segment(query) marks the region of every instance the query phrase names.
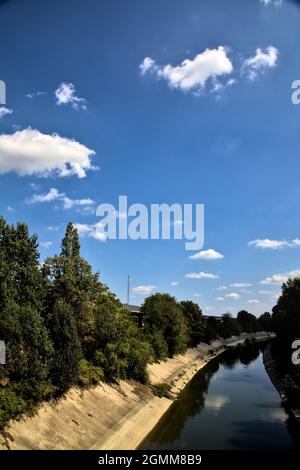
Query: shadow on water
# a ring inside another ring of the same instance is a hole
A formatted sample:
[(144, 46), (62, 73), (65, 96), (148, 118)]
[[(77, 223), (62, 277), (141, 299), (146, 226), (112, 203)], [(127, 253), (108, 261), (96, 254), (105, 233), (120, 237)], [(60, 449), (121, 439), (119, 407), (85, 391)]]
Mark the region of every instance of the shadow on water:
[(189, 383), (157, 425), (140, 446), (141, 449), (199, 448), (232, 449), (275, 449), (282, 448), (286, 449), (300, 447), (299, 432), (299, 427), (283, 408), (278, 395), (265, 372), (262, 361), (262, 354), (265, 344), (252, 344), (230, 349), (204, 367)]
[[(186, 422), (189, 418), (200, 414), (205, 404), (205, 398), (211, 378), (219, 370), (219, 361), (215, 358), (211, 363), (203, 368), (201, 374), (197, 374), (187, 385), (184, 390), (179, 396), (160, 421), (158, 426), (154, 430), (146, 439), (151, 441), (166, 444), (172, 443), (179, 439)], [(195, 398), (195, 387), (198, 392)], [(145, 448), (142, 443), (141, 448)]]

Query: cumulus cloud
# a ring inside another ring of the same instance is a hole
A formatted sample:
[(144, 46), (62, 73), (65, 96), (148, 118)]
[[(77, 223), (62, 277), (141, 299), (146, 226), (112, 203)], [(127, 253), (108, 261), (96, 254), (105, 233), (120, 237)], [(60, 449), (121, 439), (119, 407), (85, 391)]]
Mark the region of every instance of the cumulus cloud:
[(76, 206), (90, 206), (96, 203), (91, 198), (79, 199), (72, 199), (68, 197), (65, 193), (61, 193), (55, 188), (51, 188), (48, 193), (42, 194), (34, 194), (27, 202), (31, 204), (40, 203), (51, 202), (57, 200), (63, 202), (63, 207), (66, 209), (70, 209)]
[(219, 277), (219, 275), (213, 274), (211, 273), (202, 272), (198, 273), (189, 273), (185, 275), (186, 278), (195, 279), (218, 279)]
[(171, 283), (172, 288), (173, 287), (178, 285), (179, 283), (176, 281), (172, 282)]
[(256, 299), (251, 299), (246, 302), (250, 305), (260, 304), (260, 301)]
[(236, 293), (229, 293), (228, 295), (227, 293), (225, 297), (232, 300), (236, 300), (240, 299), (240, 294)]
[(226, 299), (223, 297), (219, 297), (215, 298), (215, 301), (223, 301)]
[(77, 230), (79, 235), (83, 237), (88, 237), (93, 238), (98, 241), (106, 241), (107, 237), (107, 236), (103, 229), (103, 224), (100, 222), (93, 224), (84, 224), (78, 223), (74, 224), (74, 226)]
[(225, 256), (218, 252), (213, 249), (209, 249), (207, 250), (203, 250), (189, 257), (190, 259), (199, 260), (213, 260), (225, 258), (223, 257)]
[(132, 290), (134, 293), (142, 295), (148, 295), (152, 293), (155, 288), (155, 286), (151, 285), (142, 285), (134, 287), (133, 286)]
[(275, 250), (290, 247), (296, 247), (300, 246), (300, 240), (297, 238), (291, 241), (281, 240), (259, 239), (251, 241), (247, 244), (250, 246), (253, 246), (257, 248), (266, 249), (271, 249)]
[(95, 169), (92, 165), (91, 158), (95, 152), (77, 141), (62, 137), (57, 134), (44, 134), (35, 129), (28, 128), (21, 131), (17, 131), (13, 134), (0, 134), (0, 174), (14, 172), (21, 176), (30, 175), (35, 175), (45, 177), (56, 175), (63, 177), (74, 175), (81, 178), (85, 177), (88, 170)]
[(300, 277), (300, 270), (294, 270), (284, 274), (275, 274), (271, 276), (266, 278), (260, 282), (262, 285), (266, 285), (281, 284), (287, 282), (288, 279), (291, 278)]
[(186, 92), (192, 91), (196, 93), (202, 92), (206, 87), (208, 81), (211, 80), (212, 84), (212, 91), (220, 91), (213, 88), (218, 78), (233, 73), (233, 66), (231, 61), (227, 55), (227, 50), (223, 45), (215, 49), (207, 49), (197, 55), (192, 59), (185, 59), (178, 65), (174, 66), (170, 64), (163, 66), (157, 65), (154, 59), (147, 56), (139, 67), (142, 75), (151, 74), (155, 75), (157, 78), (165, 80), (170, 88), (177, 89)]
[(248, 58), (243, 62), (241, 71), (243, 75), (245, 75), (250, 81), (254, 81), (259, 75), (264, 73), (268, 68), (274, 68), (277, 64), (279, 53), (278, 49), (272, 46), (270, 46), (264, 50), (258, 47), (254, 56)]
[(76, 94), (76, 90), (74, 84), (70, 83), (61, 83), (54, 93), (56, 98), (56, 104), (59, 105), (64, 105), (69, 104), (75, 109), (81, 109), (86, 110), (87, 108), (85, 99), (77, 96)]
[(287, 281), (288, 280), (288, 276), (283, 274), (275, 274), (269, 277), (268, 277), (261, 281), (261, 284), (265, 285), (280, 284), (281, 284)]
[(230, 287), (236, 288), (240, 288), (242, 289), (247, 287), (251, 287), (253, 285), (250, 283), (234, 283), (230, 284)]
[(274, 249), (274, 250), (282, 248), (289, 246), (289, 243), (283, 240), (278, 240), (262, 239), (258, 239), (256, 240), (251, 241), (247, 244), (250, 246), (253, 246), (257, 248), (268, 249)]
[(276, 6), (280, 6), (278, 7), (282, 6), (283, 2), (283, 0), (261, 0), (259, 1), (265, 5), (265, 6), (269, 6), (271, 5)]
[(13, 110), (3, 106), (0, 106), (0, 119), (4, 117), (6, 115), (12, 114), (13, 112)]

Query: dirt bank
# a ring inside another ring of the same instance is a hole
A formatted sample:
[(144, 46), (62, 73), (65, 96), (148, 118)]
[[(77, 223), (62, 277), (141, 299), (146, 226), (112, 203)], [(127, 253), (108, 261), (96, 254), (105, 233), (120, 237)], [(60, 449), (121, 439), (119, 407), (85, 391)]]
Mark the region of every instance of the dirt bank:
[[(172, 399), (155, 397), (149, 387), (132, 382), (122, 381), (116, 387), (105, 384), (83, 391), (73, 387), (60, 401), (43, 404), (33, 417), (25, 417), (8, 425), (0, 440), (0, 449), (108, 449), (135, 449), (153, 428), (172, 403)], [(222, 352), (229, 346), (235, 346), (244, 342), (247, 338), (259, 341), (270, 338), (270, 333), (258, 333), (254, 335), (243, 334), (239, 337), (233, 337), (226, 340), (216, 341), (209, 345), (201, 344), (196, 348), (190, 349), (184, 354), (160, 363), (149, 365), (150, 380), (152, 384), (167, 383), (171, 385), (171, 393), (174, 399), (196, 373), (214, 357)]]

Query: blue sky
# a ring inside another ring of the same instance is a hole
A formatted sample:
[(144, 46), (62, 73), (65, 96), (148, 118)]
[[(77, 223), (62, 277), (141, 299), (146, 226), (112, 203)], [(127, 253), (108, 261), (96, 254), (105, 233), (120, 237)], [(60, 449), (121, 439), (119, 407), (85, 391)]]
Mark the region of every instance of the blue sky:
[[(291, 103), (291, 83), (300, 77), (299, 39), (300, 5), (292, 1), (242, 0), (216, 0), (127, 0), (55, 0), (34, 1), (9, 0), (0, 2), (0, 79), (5, 81), (7, 88), (6, 104), (0, 107), (0, 212), (10, 222), (25, 220), (40, 238), (42, 259), (57, 252), (67, 223), (71, 221), (87, 228), (81, 234), (82, 253), (101, 274), (101, 278), (125, 302), (127, 275), (132, 275), (132, 303), (141, 303), (146, 292), (168, 291), (180, 299), (190, 298), (198, 303), (206, 313), (236, 312), (244, 307), (257, 315), (272, 307), (281, 282), (300, 268), (299, 194), (299, 141), (300, 107)], [(101, 203), (117, 204), (119, 195), (127, 195), (129, 203), (201, 203), (205, 204), (205, 245), (198, 259), (188, 259), (193, 253), (184, 250), (184, 241), (116, 240), (99, 241), (93, 238), (91, 228), (97, 221), (94, 208)], [(215, 274), (213, 279), (191, 279), (186, 274), (202, 273)], [(215, 252), (223, 255), (216, 260)]]

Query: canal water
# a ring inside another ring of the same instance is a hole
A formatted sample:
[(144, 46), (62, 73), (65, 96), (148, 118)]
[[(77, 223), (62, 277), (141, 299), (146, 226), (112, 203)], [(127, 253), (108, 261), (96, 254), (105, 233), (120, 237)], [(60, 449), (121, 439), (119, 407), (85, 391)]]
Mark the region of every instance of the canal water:
[(246, 450), (259, 449), (270, 450), (300, 448), (300, 442), (298, 426), (283, 408), (278, 394), (271, 382), (265, 370), (263, 363), (263, 350), (266, 345), (253, 344), (248, 346), (232, 349), (210, 363), (195, 376), (140, 447), (142, 449), (195, 449), (199, 450), (214, 449), (242, 449)]

